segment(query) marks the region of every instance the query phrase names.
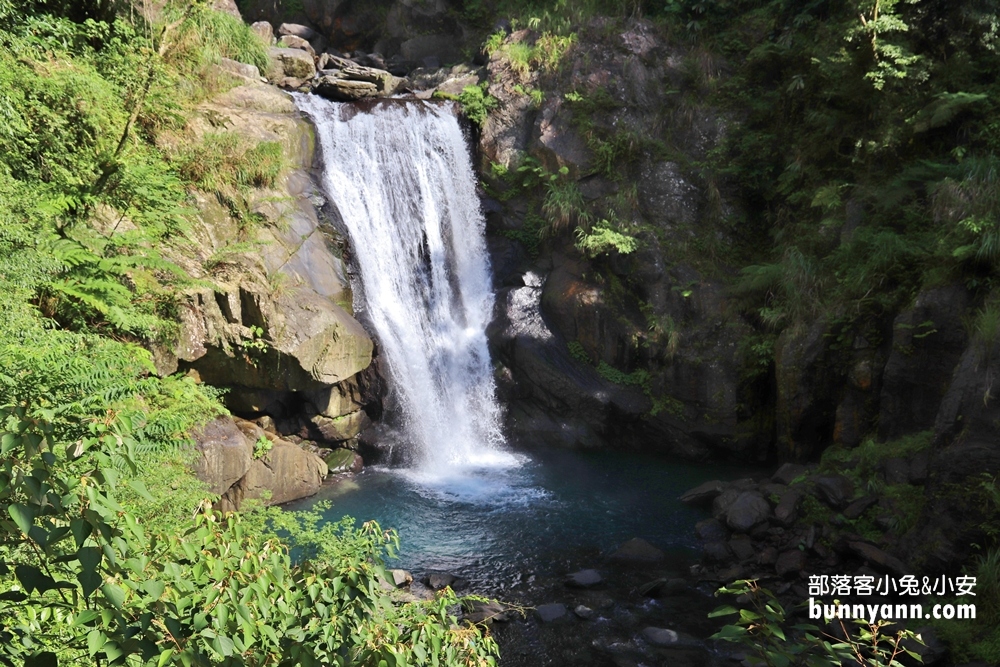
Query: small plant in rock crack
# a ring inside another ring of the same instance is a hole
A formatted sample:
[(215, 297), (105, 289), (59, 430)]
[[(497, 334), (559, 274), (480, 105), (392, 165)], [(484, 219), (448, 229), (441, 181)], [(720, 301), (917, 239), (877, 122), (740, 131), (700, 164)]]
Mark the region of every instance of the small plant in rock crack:
[(254, 444), (253, 451), (253, 457), (255, 460), (264, 458), (271, 450), (274, 444), (270, 439), (263, 435), (261, 435)]
[(245, 336), (239, 343), (246, 361), (255, 367), (258, 363), (257, 356), (267, 351), (269, 346), (263, 338), (264, 334), (263, 328), (252, 324), (249, 328), (249, 336)]

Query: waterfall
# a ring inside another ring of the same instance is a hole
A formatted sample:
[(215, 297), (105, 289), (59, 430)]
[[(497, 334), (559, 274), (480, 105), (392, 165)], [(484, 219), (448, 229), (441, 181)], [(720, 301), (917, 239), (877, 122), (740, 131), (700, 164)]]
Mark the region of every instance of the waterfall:
[(475, 177), (465, 139), (456, 118), (448, 106), (418, 101), (377, 103), (364, 111), (355, 105), (330, 102), (314, 95), (296, 95), (296, 105), (314, 120), (324, 162), (323, 187), (343, 218), (360, 273), (365, 313), (374, 328), (398, 394), (404, 439), (414, 448), (416, 467), (427, 472), (510, 465), (515, 459), (505, 451), (485, 330), (492, 316), (494, 299)]

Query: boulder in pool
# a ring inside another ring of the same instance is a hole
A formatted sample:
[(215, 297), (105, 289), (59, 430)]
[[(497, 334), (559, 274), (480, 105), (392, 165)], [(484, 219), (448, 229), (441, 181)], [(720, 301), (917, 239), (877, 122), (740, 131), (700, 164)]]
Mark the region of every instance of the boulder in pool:
[(665, 556), (664, 552), (647, 541), (641, 538), (633, 538), (620, 546), (610, 557), (612, 561), (629, 564), (649, 564), (656, 563), (663, 560)]
[(567, 606), (561, 603), (551, 603), (538, 606), (535, 610), (537, 617), (544, 623), (549, 623), (565, 619), (567, 616)]

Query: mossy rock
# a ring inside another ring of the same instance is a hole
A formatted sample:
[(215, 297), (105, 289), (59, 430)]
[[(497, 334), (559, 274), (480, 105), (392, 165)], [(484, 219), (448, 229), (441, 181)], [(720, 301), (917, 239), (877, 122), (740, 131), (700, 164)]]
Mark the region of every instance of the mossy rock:
[(332, 451), (323, 458), (326, 463), (330, 474), (353, 472), (359, 472), (363, 465), (360, 455), (348, 449), (339, 448)]

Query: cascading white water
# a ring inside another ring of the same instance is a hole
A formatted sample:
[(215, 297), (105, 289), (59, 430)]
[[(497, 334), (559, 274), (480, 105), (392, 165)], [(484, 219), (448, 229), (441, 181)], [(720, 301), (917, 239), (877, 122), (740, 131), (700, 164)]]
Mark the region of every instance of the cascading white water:
[(324, 161), (324, 188), (344, 219), (360, 271), (367, 315), (374, 326), (400, 399), (406, 438), (416, 446), (418, 468), (433, 473), (514, 464), (515, 458), (505, 452), (485, 331), (491, 316), (494, 302), (484, 235), (484, 222), (475, 188), (475, 178), (462, 131), (454, 114), (446, 106), (422, 102), (376, 103), (369, 111), (307, 95), (296, 95), (296, 103), (315, 123)]

